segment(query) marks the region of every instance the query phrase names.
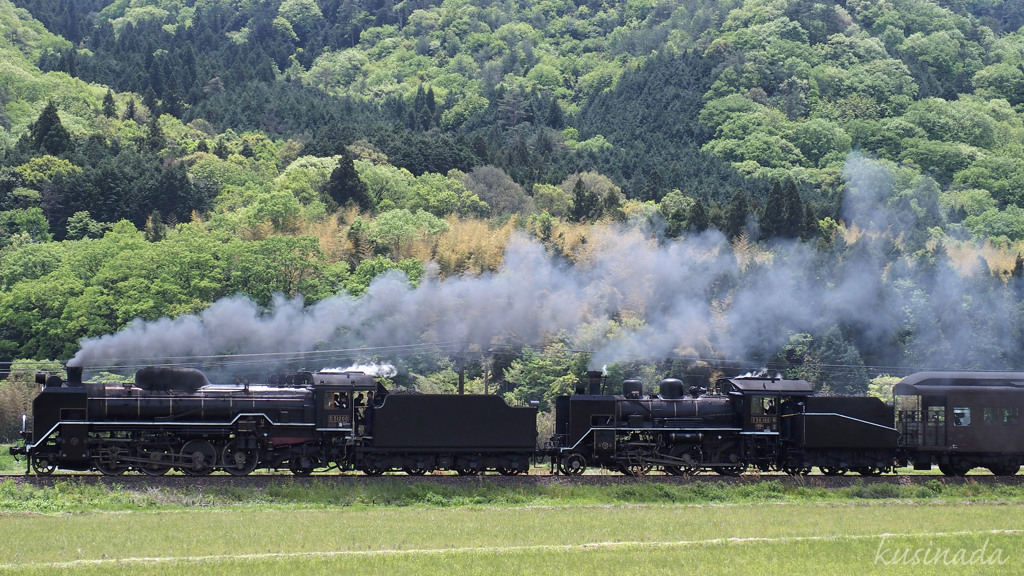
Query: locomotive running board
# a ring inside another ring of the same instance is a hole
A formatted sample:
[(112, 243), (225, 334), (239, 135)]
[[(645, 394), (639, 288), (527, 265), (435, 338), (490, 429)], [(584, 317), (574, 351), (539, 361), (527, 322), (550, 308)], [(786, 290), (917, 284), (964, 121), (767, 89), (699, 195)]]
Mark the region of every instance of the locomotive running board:
[[(118, 421), (110, 422), (82, 421), (60, 421), (52, 427), (36, 442), (24, 445), (26, 452), (36, 448), (52, 435), (62, 425), (114, 426), (142, 426), (147, 427), (175, 425), (173, 426), (189, 427), (234, 426), (240, 419), (254, 417), (261, 417), (274, 426), (288, 426), (300, 428), (306, 427), (315, 429), (315, 424), (303, 423), (280, 423), (276, 422), (264, 413), (240, 413), (228, 422), (178, 422), (156, 421)], [(331, 428), (336, 431), (347, 430), (340, 428)]]

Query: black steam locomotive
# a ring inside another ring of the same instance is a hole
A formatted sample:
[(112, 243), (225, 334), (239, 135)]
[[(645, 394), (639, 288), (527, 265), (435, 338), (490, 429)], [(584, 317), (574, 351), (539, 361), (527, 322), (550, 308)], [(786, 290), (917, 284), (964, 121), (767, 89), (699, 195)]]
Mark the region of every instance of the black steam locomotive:
[(398, 470), (414, 476), (441, 469), (473, 474), (491, 471), (509, 475), (528, 471), (533, 458), (549, 458), (553, 472), (575, 476), (594, 466), (636, 475), (658, 469), (674, 476), (706, 471), (735, 476), (751, 468), (805, 475), (815, 466), (828, 475), (852, 472), (874, 476), (910, 464), (921, 470), (937, 465), (945, 475), (961, 475), (976, 467), (986, 467), (997, 475), (1016, 474), (1024, 460), (1021, 413), (1024, 408), (1024, 373), (920, 373), (908, 377), (895, 386), (892, 406), (872, 397), (816, 396), (807, 381), (762, 377), (721, 378), (710, 388), (688, 387), (675, 378), (662, 381), (657, 395), (644, 395), (640, 381), (625, 380), (621, 394), (602, 394), (601, 373), (590, 373), (573, 394), (555, 399), (555, 434), (537, 450), (537, 407), (512, 407), (496, 396), (399, 394), (391, 392), (362, 372), (303, 372), (287, 386), (213, 385), (198, 370), (154, 367), (137, 371), (134, 382), (116, 386), (81, 382), (81, 369), (69, 368), (67, 382), (56, 376), (41, 375), (42, 391), (34, 402), (32, 428), (23, 432), (25, 444), (10, 451), (27, 456), (30, 468), (43, 476), (57, 469), (96, 470), (112, 476), (130, 470), (157, 476), (174, 469), (189, 475), (205, 475), (217, 470), (243, 476), (260, 467), (306, 475), (316, 470), (359, 470), (371, 476)]
[(815, 397), (807, 381), (759, 377), (721, 378), (711, 391), (695, 387), (686, 390), (679, 379), (662, 380), (659, 395), (643, 396), (640, 381), (625, 380), (622, 395), (600, 395), (600, 373), (589, 373), (589, 384), (581, 383), (574, 395), (556, 399), (556, 432), (546, 449), (560, 472), (571, 475), (582, 474), (589, 465), (616, 469), (628, 474), (643, 474), (656, 467), (676, 476), (709, 470), (725, 475), (738, 475), (752, 466), (762, 471), (781, 470), (791, 474), (807, 474), (814, 466), (831, 475), (852, 471), (873, 475), (892, 470), (897, 462), (897, 437), (892, 408), (873, 397)]
[(360, 470), (371, 476), (398, 469), (414, 475), (434, 470), (455, 470), (466, 474), (494, 470), (506, 475), (527, 471), (536, 448), (536, 407), (509, 407), (500, 397), (479, 395), (457, 396), (391, 394), (363, 372), (300, 372), (292, 386), (211, 385), (203, 373), (193, 369), (150, 367), (137, 371), (134, 382), (118, 386), (81, 382), (82, 369), (69, 367), (67, 383), (57, 376), (39, 376), (44, 388), (34, 401), (32, 429), (23, 431), (25, 446), (11, 448), (12, 453), (27, 455), (31, 469), (43, 476), (57, 469), (96, 470), (111, 476), (132, 469), (150, 475), (162, 475), (173, 469), (198, 477), (220, 469), (232, 475), (247, 475), (258, 467), (290, 470), (297, 475), (308, 475), (316, 469)]

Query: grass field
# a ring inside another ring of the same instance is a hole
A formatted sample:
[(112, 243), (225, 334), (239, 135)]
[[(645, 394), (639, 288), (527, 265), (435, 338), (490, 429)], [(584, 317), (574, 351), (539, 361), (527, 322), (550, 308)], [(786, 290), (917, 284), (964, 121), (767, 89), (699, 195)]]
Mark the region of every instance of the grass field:
[(946, 485), (937, 480), (925, 486), (859, 485), (839, 490), (795, 487), (772, 481), (742, 486), (706, 483), (671, 486), (644, 482), (615, 486), (537, 486), (501, 489), (488, 483), (447, 488), (426, 482), (400, 486), (363, 483), (342, 486), (329, 482), (301, 486), (286, 481), (265, 491), (235, 489), (204, 491), (130, 488), (61, 483), (47, 489), (7, 482), (0, 482), (0, 572), (16, 574), (90, 573), (177, 574), (208, 573), (225, 574), (576, 574), (1020, 574), (1024, 567), (1024, 490), (1010, 486)]

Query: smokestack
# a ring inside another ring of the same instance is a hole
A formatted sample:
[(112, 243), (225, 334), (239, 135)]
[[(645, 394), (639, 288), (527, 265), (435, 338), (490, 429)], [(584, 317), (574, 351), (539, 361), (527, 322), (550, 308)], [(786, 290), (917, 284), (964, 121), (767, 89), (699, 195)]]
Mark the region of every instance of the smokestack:
[(594, 395), (601, 395), (601, 386), (603, 378), (603, 371), (586, 371), (587, 379), (589, 386), (589, 394)]
[(66, 366), (67, 374), (67, 386), (74, 387), (81, 387), (82, 385), (83, 367), (79, 366)]

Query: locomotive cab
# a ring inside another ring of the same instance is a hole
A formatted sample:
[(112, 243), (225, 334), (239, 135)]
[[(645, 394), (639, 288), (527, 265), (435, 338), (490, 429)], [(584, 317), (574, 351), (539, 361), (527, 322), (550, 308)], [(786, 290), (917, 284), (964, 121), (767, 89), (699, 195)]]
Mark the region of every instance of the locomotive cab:
[(801, 405), (812, 392), (812, 388), (809, 383), (803, 380), (788, 380), (773, 378), (761, 378), (741, 377), (737, 378), (719, 380), (718, 386), (722, 393), (731, 398), (736, 412), (741, 416), (743, 431), (749, 433), (778, 433), (782, 425), (791, 416), (799, 411)]
[[(372, 377), (360, 372), (320, 372), (315, 375), (314, 388), (314, 395), (317, 408), (317, 431), (341, 431), (358, 432), (358, 426), (364, 426), (371, 417), (378, 386)], [(382, 394), (377, 394), (379, 401)]]

